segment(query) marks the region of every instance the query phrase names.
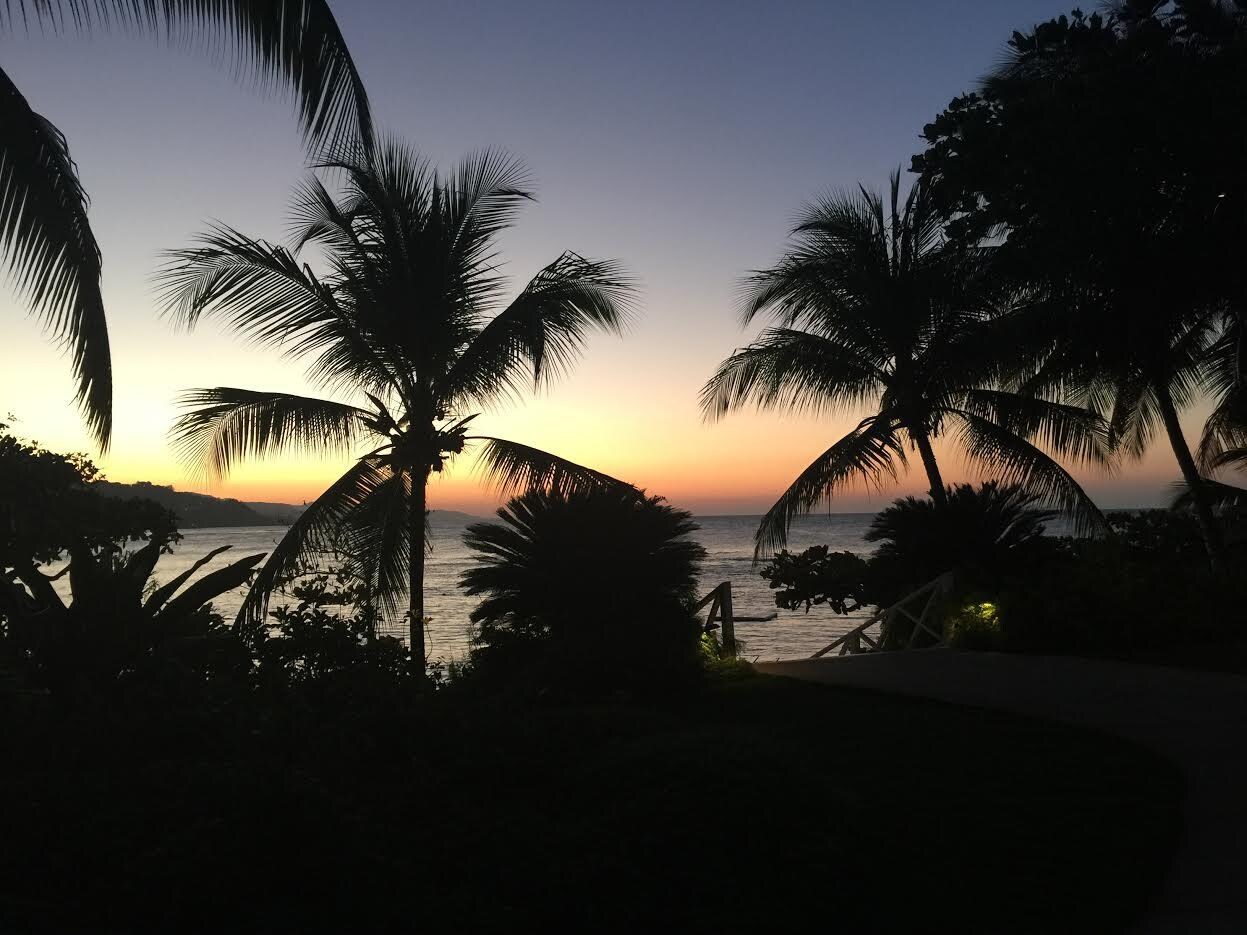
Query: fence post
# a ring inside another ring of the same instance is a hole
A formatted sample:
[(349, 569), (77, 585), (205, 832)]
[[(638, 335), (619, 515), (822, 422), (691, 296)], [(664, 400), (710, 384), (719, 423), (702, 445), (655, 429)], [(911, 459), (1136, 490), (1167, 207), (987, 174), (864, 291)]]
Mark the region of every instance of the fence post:
[(721, 594), (721, 613), (723, 650), (728, 658), (736, 658), (736, 643), (734, 629), (734, 616), (732, 598), (732, 588), (730, 580), (720, 584)]

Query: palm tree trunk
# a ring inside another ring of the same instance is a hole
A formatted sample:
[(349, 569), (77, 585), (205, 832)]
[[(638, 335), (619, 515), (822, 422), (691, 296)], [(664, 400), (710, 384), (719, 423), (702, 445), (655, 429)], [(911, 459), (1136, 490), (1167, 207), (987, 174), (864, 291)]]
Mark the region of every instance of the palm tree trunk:
[(417, 674), (424, 676), (426, 657), (423, 587), (424, 585), (428, 470), (414, 469), (411, 480), (412, 486), (409, 510), (409, 533), (410, 543), (409, 566), (409, 643), (413, 662), (417, 667)]
[(930, 494), (934, 503), (940, 507), (946, 506), (947, 500), (945, 488), (933, 450), (927, 435), (921, 432), (910, 432), (918, 449), (930, 484)]
[(1196, 466), (1181, 427), (1178, 415), (1167, 385), (1157, 382), (1155, 389), (1159, 409), (1173, 450), (1189, 490), (1212, 570), (1216, 575), (1224, 575), (1226, 571), (1224, 548), (1221, 532), (1214, 515), (1203, 479)]

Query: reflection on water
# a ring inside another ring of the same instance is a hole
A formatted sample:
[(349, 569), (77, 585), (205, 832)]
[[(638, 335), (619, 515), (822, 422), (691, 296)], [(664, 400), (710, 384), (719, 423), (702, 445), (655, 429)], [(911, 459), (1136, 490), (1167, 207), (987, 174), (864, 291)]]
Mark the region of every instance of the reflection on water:
[[(471, 554), (462, 543), (462, 526), (434, 528), (426, 573), (426, 612), (431, 617), (429, 646), (431, 657), (446, 660), (464, 657), (468, 643), (468, 615), (475, 603), (458, 591), (458, 578), (471, 562)], [(758, 522), (757, 516), (698, 517), (698, 538), (709, 553), (702, 574), (703, 592), (723, 581), (732, 581), (736, 613), (748, 616), (762, 616), (776, 609), (769, 589), (752, 564), (752, 537)], [(803, 657), (817, 650), (866, 616), (865, 611), (853, 617), (839, 617), (824, 607), (813, 608), (809, 613), (782, 611), (774, 622), (738, 624), (737, 631), (747, 657), (767, 659)], [(268, 552), (285, 532), (285, 526), (188, 529), (173, 553), (161, 557), (154, 576), (162, 582), (170, 580), (211, 550), (226, 544), (233, 546), (200, 571), (201, 575), (247, 555)], [(796, 523), (790, 535), (790, 549), (795, 551), (817, 544), (828, 544), (833, 550), (870, 551), (862, 537), (871, 519), (869, 514), (838, 514), (806, 517)], [(236, 611), (242, 600), (242, 591), (223, 595), (216, 604), (227, 616)]]

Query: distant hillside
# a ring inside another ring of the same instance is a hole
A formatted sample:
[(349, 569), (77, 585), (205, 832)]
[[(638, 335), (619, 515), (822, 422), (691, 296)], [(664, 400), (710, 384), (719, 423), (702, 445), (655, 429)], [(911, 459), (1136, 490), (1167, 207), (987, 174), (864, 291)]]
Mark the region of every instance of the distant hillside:
[(155, 485), (148, 482), (125, 484), (101, 481), (92, 486), (105, 496), (123, 498), (139, 497), (151, 500), (176, 513), (179, 529), (273, 525), (278, 522), (235, 499), (223, 499), (207, 495), (175, 490), (172, 486)]
[[(155, 485), (149, 482), (126, 484), (100, 481), (94, 487), (106, 496), (121, 498), (143, 497), (154, 501), (177, 514), (180, 529), (250, 526), (291, 525), (307, 507), (303, 505), (266, 502), (247, 502), (176, 490), (171, 486)], [(481, 521), (482, 517), (457, 511), (433, 510), (430, 517), (431, 526), (445, 528), (454, 528)]]
[(270, 523), (280, 525), (291, 525), (304, 510), (306, 506), (280, 503), (245, 501), (244, 505), (267, 519)]

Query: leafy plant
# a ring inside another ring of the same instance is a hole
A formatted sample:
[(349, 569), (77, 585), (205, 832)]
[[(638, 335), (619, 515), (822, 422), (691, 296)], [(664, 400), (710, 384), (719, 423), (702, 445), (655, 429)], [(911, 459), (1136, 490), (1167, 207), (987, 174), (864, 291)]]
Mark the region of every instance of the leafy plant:
[(807, 612), (813, 605), (826, 604), (839, 615), (852, 613), (871, 603), (867, 578), (869, 569), (867, 560), (854, 553), (846, 551), (833, 553), (825, 545), (817, 545), (796, 555), (782, 549), (759, 573), (775, 591), (775, 606), (792, 610), (803, 606)]
[(256, 668), (257, 685), (267, 691), (283, 691), (329, 680), (354, 681), (361, 676), (394, 681), (413, 674), (410, 655), (400, 639), (377, 635), (377, 615), (367, 602), (362, 585), (341, 569), (302, 576), (284, 586), (281, 593), (294, 599), (294, 603), (282, 603), (270, 612), (270, 620), (248, 631)]
[[(121, 500), (101, 495), (92, 487), (102, 476), (86, 456), (58, 454), (0, 430), (0, 601), (0, 617), (10, 652), (35, 681), (66, 688), (104, 684), (142, 664), (156, 653), (211, 656), (218, 647), (204, 641), (228, 635), (208, 606), (217, 595), (243, 585), (263, 555), (249, 556), (191, 582), (196, 571), (226, 548), (216, 550), (161, 587), (148, 582), (158, 559), (179, 540), (171, 512), (142, 499)], [(70, 598), (68, 603), (54, 583), (68, 575)], [(62, 559), (69, 559), (63, 570), (51, 575), (43, 569)], [(131, 551), (130, 543), (146, 543)]]
[[(943, 606), (958, 609), (973, 595), (998, 593), (1003, 583), (1022, 570), (1032, 570), (1051, 560), (1058, 550), (1054, 541), (1043, 537), (1044, 524), (1056, 513), (1035, 508), (1038, 498), (1015, 486), (988, 482), (977, 488), (966, 484), (947, 487), (943, 503), (912, 497), (899, 499), (875, 516), (865, 538), (880, 544), (867, 559), (849, 552), (831, 553), (826, 546), (815, 546), (797, 555), (781, 551), (761, 572), (773, 590), (777, 606), (792, 609), (826, 603), (838, 614), (852, 613), (867, 606), (888, 607), (945, 573), (954, 573), (954, 590), (943, 597)], [(911, 622), (899, 616), (889, 622), (888, 645), (907, 644)], [(986, 628), (964, 621), (963, 630)]]
[(966, 483), (948, 487), (942, 507), (927, 499), (910, 497), (899, 499), (875, 516), (864, 538), (880, 544), (871, 557), (872, 584), (877, 603), (891, 603), (944, 573), (954, 572), (962, 589), (989, 588), (1006, 573), (1038, 563), (1051, 552), (1051, 542), (1043, 537), (1044, 525), (1057, 514), (1037, 508), (1038, 498), (1017, 486), (989, 481), (976, 488)]
[(1050, 542), (1050, 555), (1041, 562), (1026, 563), (1004, 575), (989, 597), (997, 608), (998, 624), (991, 648), (1025, 651), (1122, 653), (1141, 648), (1162, 647), (1178, 640), (1188, 643), (1220, 640), (1241, 630), (1241, 608), (1247, 598), (1242, 582), (1243, 555), (1230, 551), (1230, 575), (1226, 578), (1212, 572), (1205, 559), (1199, 522), (1191, 514), (1166, 510), (1114, 511), (1108, 515), (1114, 534), (1096, 539), (1066, 539)]
[(514, 678), (528, 673), (535, 681), (594, 690), (656, 683), (682, 678), (696, 670), (701, 632), (691, 611), (705, 550), (688, 537), (697, 529), (689, 514), (634, 490), (583, 491), (575, 494), (540, 489), (513, 499), (497, 513), (501, 522), (468, 526), (464, 543), (476, 553), (477, 564), (462, 575), (462, 585), (468, 595), (483, 597), (470, 617), (477, 628), (472, 662), (480, 678)]

